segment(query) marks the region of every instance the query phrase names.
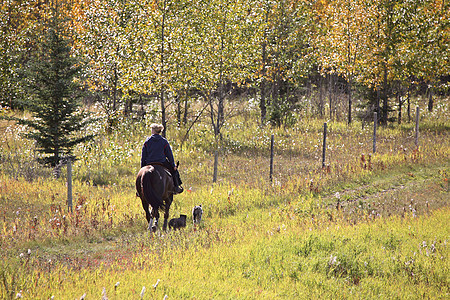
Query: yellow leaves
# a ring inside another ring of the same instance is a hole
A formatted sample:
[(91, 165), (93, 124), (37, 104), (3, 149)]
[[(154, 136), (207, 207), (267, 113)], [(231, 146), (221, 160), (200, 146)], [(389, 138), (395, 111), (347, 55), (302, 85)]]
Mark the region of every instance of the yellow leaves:
[[(218, 1), (151, 0), (133, 1), (105, 0), (73, 0), (61, 2), (64, 14), (72, 18), (67, 28), (75, 37), (76, 54), (89, 59), (90, 76), (105, 78), (91, 80), (95, 82), (106, 82), (114, 64), (120, 69), (123, 80), (132, 87), (144, 85), (132, 81), (143, 82), (160, 81), (171, 82), (191, 80), (194, 76), (215, 78), (217, 73), (239, 79), (260, 68), (263, 44), (265, 46), (267, 65), (271, 65), (266, 74), (281, 73), (292, 74), (308, 64), (316, 63), (325, 68), (335, 68), (344, 71), (363, 70), (369, 72), (380, 72), (379, 63), (395, 59), (403, 65), (419, 59), (426, 60), (428, 65), (439, 65), (444, 55), (438, 55), (436, 44), (445, 51), (450, 29), (445, 24), (449, 18), (449, 4), (442, 0), (430, 0), (417, 2), (417, 12), (409, 11), (411, 3), (399, 1), (392, 7), (393, 15), (386, 15), (389, 1), (337, 0), (299, 0), (277, 1), (266, 0), (244, 1)], [(19, 6), (20, 0), (1, 1), (0, 6), (3, 10), (15, 5), (14, 21), (17, 28), (40, 32), (42, 25), (36, 20), (48, 18), (49, 10), (45, 8), (47, 1), (30, 0), (26, 5)], [(393, 39), (387, 21), (388, 17), (409, 26)], [(403, 40), (397, 45), (394, 39), (404, 39), (409, 30), (425, 35), (430, 32), (429, 39), (414, 43), (409, 40)], [(420, 14), (414, 21), (401, 19), (405, 13)], [(164, 78), (154, 79), (165, 72), (170, 79)], [(377, 74), (366, 75), (374, 79)], [(282, 65), (276, 70), (275, 64)]]

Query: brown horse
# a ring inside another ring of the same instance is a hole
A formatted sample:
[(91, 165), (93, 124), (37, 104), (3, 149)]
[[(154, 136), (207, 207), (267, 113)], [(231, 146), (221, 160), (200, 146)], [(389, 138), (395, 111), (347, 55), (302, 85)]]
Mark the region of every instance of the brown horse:
[[(136, 181), (136, 187), (138, 196), (141, 198), (142, 204), (146, 214), (146, 218), (148, 222), (148, 229), (154, 232), (157, 230), (159, 218), (159, 210), (164, 211), (164, 219), (163, 230), (167, 230), (167, 227), (170, 207), (173, 201), (173, 194), (174, 186), (172, 176), (169, 170), (158, 164), (154, 164), (142, 167), (138, 173)], [(149, 210), (149, 206), (151, 206), (151, 211)]]

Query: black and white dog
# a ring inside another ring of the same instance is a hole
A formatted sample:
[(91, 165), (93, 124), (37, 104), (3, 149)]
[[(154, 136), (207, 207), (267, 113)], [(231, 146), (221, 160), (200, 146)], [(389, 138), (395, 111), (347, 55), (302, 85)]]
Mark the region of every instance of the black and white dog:
[(168, 226), (169, 224), (169, 228), (176, 230), (176, 229), (180, 229), (184, 227), (186, 227), (186, 221), (187, 215), (180, 214), (180, 217), (178, 218), (173, 218), (169, 221)]
[(197, 206), (195, 206), (192, 211), (193, 219), (193, 223), (196, 224), (200, 224), (202, 218), (203, 210), (201, 205)]

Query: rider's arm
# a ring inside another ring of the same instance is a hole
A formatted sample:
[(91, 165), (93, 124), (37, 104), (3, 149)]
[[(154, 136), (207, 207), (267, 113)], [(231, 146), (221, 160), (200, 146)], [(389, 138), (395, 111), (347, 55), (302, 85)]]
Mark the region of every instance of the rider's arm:
[(173, 156), (172, 150), (168, 142), (167, 143), (164, 148), (164, 153), (168, 160), (175, 169), (174, 157)]
[(146, 160), (147, 152), (146, 145), (145, 142), (142, 148), (141, 159), (141, 168), (147, 165)]

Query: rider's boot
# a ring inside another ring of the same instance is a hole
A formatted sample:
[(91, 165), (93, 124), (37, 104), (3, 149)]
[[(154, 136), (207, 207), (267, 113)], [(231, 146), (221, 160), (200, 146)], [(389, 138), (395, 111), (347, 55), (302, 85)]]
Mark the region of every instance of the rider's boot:
[(179, 194), (183, 192), (184, 190), (181, 185), (182, 183), (178, 170), (175, 170), (173, 175), (174, 187), (174, 194)]

